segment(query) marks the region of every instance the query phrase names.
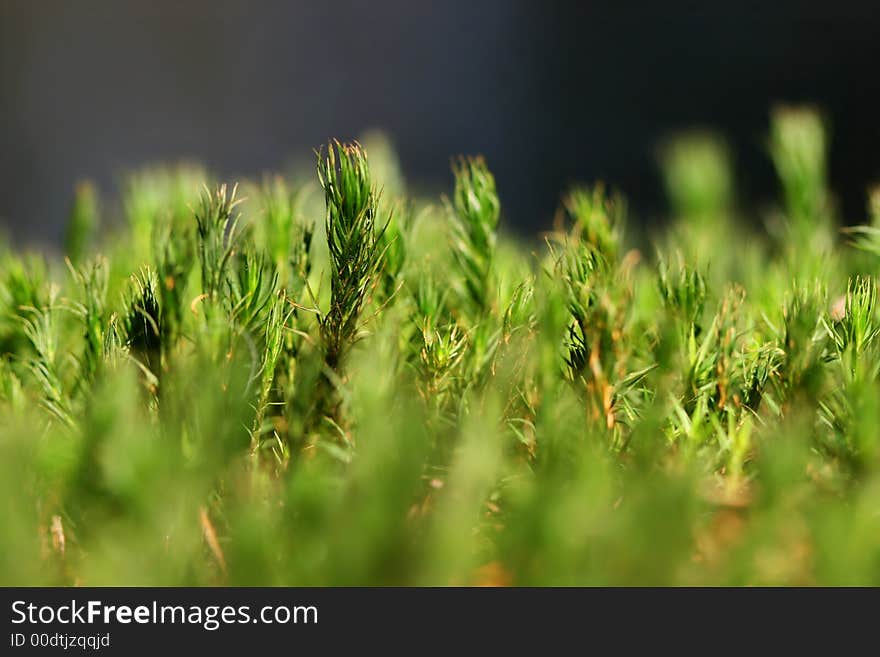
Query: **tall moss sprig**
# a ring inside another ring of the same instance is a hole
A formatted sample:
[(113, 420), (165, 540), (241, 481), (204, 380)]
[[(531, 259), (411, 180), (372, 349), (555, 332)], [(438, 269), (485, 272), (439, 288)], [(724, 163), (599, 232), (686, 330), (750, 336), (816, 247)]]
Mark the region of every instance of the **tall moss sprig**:
[(783, 309), (783, 322), (781, 334), (778, 340), (782, 356), (777, 385), (784, 400), (800, 392), (810, 392), (815, 395), (819, 391), (823, 376), (823, 354), (828, 337), (821, 322), (824, 308), (827, 304), (826, 295), (821, 285), (795, 287), (790, 292)]
[(259, 388), (252, 430), (251, 447), (252, 451), (256, 450), (260, 445), (264, 422), (270, 403), (275, 375), (284, 347), (284, 334), (294, 309), (287, 301), (282, 291), (272, 299), (266, 312), (263, 355), (260, 367)]
[(575, 187), (564, 200), (564, 207), (574, 223), (572, 233), (575, 238), (588, 244), (610, 262), (617, 262), (622, 239), (623, 224), (626, 211), (625, 199), (618, 194), (607, 196), (603, 184), (597, 184), (591, 188)]
[(104, 352), (106, 309), (105, 305), (108, 283), (108, 265), (105, 258), (97, 258), (91, 263), (77, 268), (68, 260), (72, 277), (82, 295), (80, 300), (73, 301), (72, 309), (77, 318), (82, 322), (85, 346), (81, 360), (81, 384), (87, 384), (92, 382), (101, 362)]
[(230, 276), (230, 316), (241, 328), (252, 329), (265, 324), (265, 316), (277, 289), (279, 275), (274, 264), (266, 252), (257, 248), (254, 244), (246, 242), (235, 259), (235, 266)]
[(782, 235), (789, 260), (796, 272), (806, 275), (821, 275), (827, 265), (827, 254), (834, 242), (832, 197), (828, 186), (827, 159), (828, 138), (824, 120), (820, 112), (808, 107), (778, 107), (771, 113), (770, 138), (770, 154), (783, 189), (785, 216), (784, 228), (787, 234)]
[(94, 243), (99, 221), (98, 196), (94, 185), (89, 182), (83, 182), (77, 185), (65, 235), (65, 252), (72, 263), (78, 264), (83, 258)]
[(318, 153), (318, 176), (325, 195), (325, 226), (330, 258), (331, 294), (329, 311), (321, 316), (320, 328), (325, 351), (325, 363), (333, 370), (338, 370), (347, 351), (357, 338), (362, 309), (367, 301), (383, 263), (384, 251), (380, 238), (386, 225), (378, 225), (377, 208), (378, 193), (371, 179), (366, 153), (358, 143), (345, 144), (335, 141), (328, 145), (327, 151)]
[(59, 349), (59, 329), (57, 315), (57, 288), (50, 288), (48, 304), (40, 308), (25, 308), (22, 315), (23, 331), (35, 353), (27, 362), (27, 366), (38, 387), (40, 404), (57, 420), (67, 427), (72, 429), (76, 424), (72, 404), (64, 383), (65, 378), (62, 370)]
[(147, 376), (149, 387), (154, 386), (160, 373), (162, 340), (164, 336), (163, 325), (164, 324), (159, 302), (159, 285), (155, 271), (151, 268), (145, 267), (131, 277), (129, 287), (125, 295), (126, 312), (124, 319), (125, 342), (131, 354)]
[(153, 249), (159, 285), (159, 299), (163, 312), (165, 335), (163, 343), (163, 353), (167, 356), (168, 352), (173, 349), (182, 330), (185, 310), (189, 300), (185, 296), (188, 279), (194, 263), (194, 254), (195, 240), (191, 226), (178, 226), (170, 221), (156, 223), (154, 228), (153, 241)]
[(455, 184), (451, 205), (453, 254), (462, 276), (467, 298), (479, 315), (486, 313), (492, 305), (492, 293), (491, 276), (497, 238), (497, 230), (500, 214), (500, 205), (494, 178), (482, 157), (460, 158), (453, 165)]
[(240, 215), (235, 209), (242, 200), (236, 198), (237, 184), (230, 191), (225, 184), (221, 184), (212, 192), (207, 189), (203, 190), (195, 217), (197, 225), (198, 251), (201, 268), (202, 293), (212, 301), (217, 300), (226, 289), (228, 280), (228, 269), (229, 263), (234, 254), (237, 237), (237, 227)]
[(664, 305), (675, 317), (680, 323), (684, 339), (699, 335), (701, 331), (700, 322), (706, 301), (707, 287), (705, 279), (701, 271), (684, 263), (679, 255), (677, 266), (670, 265), (666, 260), (661, 257), (658, 267), (657, 287)]
[(838, 321), (828, 324), (828, 331), (837, 349), (843, 369), (843, 373), (845, 381), (875, 380), (880, 372), (880, 361), (876, 353), (876, 339), (880, 333), (880, 326), (876, 317), (877, 297), (877, 283), (872, 277), (858, 277), (848, 282), (843, 315)]
[(748, 235), (745, 224), (735, 220), (735, 177), (733, 171), (731, 150), (721, 136), (700, 129), (677, 134), (665, 141), (658, 152), (664, 184), (674, 218), (674, 225), (662, 245), (669, 254), (677, 251), (686, 253), (690, 264), (700, 268), (711, 285), (719, 287), (731, 279), (741, 279), (746, 267), (739, 252), (728, 247), (732, 240), (741, 240)]
[(382, 270), (380, 289), (381, 300), (389, 300), (394, 296), (402, 281), (402, 276), (407, 259), (406, 245), (412, 225), (412, 207), (406, 206), (396, 213), (392, 211), (389, 215), (389, 219), (386, 228), (382, 233), (380, 240), (385, 254), (385, 261)]
[[(569, 315), (564, 358), (566, 378), (583, 387), (590, 418), (612, 431), (619, 419), (617, 404), (619, 395), (639, 381), (626, 376), (629, 347), (625, 339), (626, 303), (631, 295), (626, 286), (616, 279), (616, 271), (591, 244), (576, 241), (561, 244), (563, 251), (558, 257), (554, 274), (562, 282)], [(618, 389), (617, 382), (624, 384)]]
[(711, 224), (717, 231), (726, 220), (734, 194), (729, 151), (723, 139), (717, 135), (704, 131), (689, 131), (675, 136), (666, 141), (658, 151), (666, 190), (678, 220), (693, 227), (699, 224)]

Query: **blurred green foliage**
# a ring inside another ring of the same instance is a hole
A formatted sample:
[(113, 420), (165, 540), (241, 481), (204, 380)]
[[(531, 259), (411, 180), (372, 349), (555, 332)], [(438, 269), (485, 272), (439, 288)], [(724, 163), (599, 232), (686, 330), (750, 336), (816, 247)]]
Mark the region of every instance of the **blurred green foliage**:
[(649, 251), (629, 240), (625, 200), (600, 185), (570, 189), (544, 245), (528, 245), (503, 232), (503, 205), (486, 162), (474, 157), (454, 162), (455, 186), (443, 205), (409, 198), (393, 149), (379, 134), (367, 135), (368, 148), (334, 142), (319, 152), (317, 180), (270, 179), (227, 188), (193, 165), (138, 172), (125, 185), (122, 221), (112, 222), (91, 185), (78, 186), (66, 244), (66, 261), (0, 247), (0, 498), (5, 506), (0, 531), (0, 583), (7, 585), (725, 585), (880, 584), (880, 319), (877, 304), (879, 194), (874, 192), (865, 224), (839, 240), (826, 170), (826, 131), (820, 115), (808, 108), (780, 108), (772, 113), (767, 147), (780, 179), (780, 202), (760, 231), (738, 204), (729, 150), (716, 135), (683, 134), (661, 147), (660, 160), (671, 204), (670, 224)]

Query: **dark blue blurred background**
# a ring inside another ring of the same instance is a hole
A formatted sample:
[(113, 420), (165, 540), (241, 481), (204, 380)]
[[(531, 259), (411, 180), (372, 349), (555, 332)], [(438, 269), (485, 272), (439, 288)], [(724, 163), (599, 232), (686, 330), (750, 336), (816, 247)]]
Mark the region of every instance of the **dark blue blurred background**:
[(120, 170), (141, 164), (184, 157), (201, 160), (222, 175), (255, 174), (280, 167), (331, 137), (350, 138), (373, 126), (385, 129), (397, 144), (407, 179), (446, 188), (451, 154), (483, 152), (496, 173), (508, 222), (527, 232), (545, 228), (567, 183), (602, 178), (625, 191), (641, 220), (650, 222), (664, 211), (653, 148), (664, 134), (696, 124), (718, 128), (734, 145), (742, 196), (752, 204), (771, 199), (775, 183), (762, 146), (769, 107), (774, 101), (815, 101), (825, 109), (833, 125), (832, 176), (848, 221), (863, 216), (865, 185), (880, 178), (880, 14), (872, 2), (670, 3), (521, 2), (500, 0), (283, 2), (217, 0), (120, 2), (116, 0), (0, 0), (0, 220), (17, 239), (56, 241), (65, 220), (74, 182), (89, 177), (111, 196)]

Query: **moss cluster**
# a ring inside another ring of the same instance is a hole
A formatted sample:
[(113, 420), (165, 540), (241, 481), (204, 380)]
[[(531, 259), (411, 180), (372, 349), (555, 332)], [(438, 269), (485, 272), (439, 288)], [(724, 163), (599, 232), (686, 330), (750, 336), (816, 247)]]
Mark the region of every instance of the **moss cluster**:
[(0, 248), (0, 497), (6, 502), (0, 553), (0, 584), (261, 585), (880, 584), (880, 317), (877, 306), (880, 205), (876, 193), (865, 225), (839, 232), (826, 172), (826, 134), (821, 117), (809, 109), (784, 108), (772, 113), (768, 147), (782, 186), (777, 209), (755, 218), (737, 204), (733, 171), (723, 140), (694, 132), (669, 141), (659, 152), (672, 210), (666, 230), (651, 237), (633, 234), (624, 199), (600, 185), (572, 189), (562, 198), (558, 220), (541, 244), (527, 244), (503, 232), (503, 205), (486, 162), (463, 157), (454, 164), (455, 186), (442, 204), (406, 198), (403, 178), (388, 145), (330, 144), (318, 153), (317, 179), (221, 185), (196, 166), (151, 170), (130, 176), (116, 223), (89, 184), (78, 187), (63, 259)]

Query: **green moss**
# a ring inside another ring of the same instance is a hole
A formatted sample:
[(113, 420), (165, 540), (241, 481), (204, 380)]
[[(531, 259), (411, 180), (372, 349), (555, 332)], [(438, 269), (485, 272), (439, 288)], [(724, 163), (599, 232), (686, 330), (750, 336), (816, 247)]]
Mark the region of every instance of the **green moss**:
[(238, 200), (233, 186), (215, 185), (195, 166), (134, 174), (125, 190), (122, 228), (102, 231), (95, 188), (81, 185), (71, 214), (66, 267), (53, 259), (0, 249), (0, 491), (7, 501), (0, 555), (0, 584), (281, 585), (546, 584), (880, 584), (880, 550), (875, 509), (880, 502), (880, 327), (877, 304), (878, 202), (874, 191), (864, 226), (849, 230), (857, 250), (836, 237), (823, 121), (809, 108), (783, 108), (771, 114), (769, 152), (780, 177), (779, 207), (764, 217), (737, 205), (733, 165), (721, 138), (694, 132), (668, 141), (660, 151), (672, 220), (649, 253), (627, 220), (625, 199), (600, 185), (579, 185), (562, 197), (558, 224), (541, 244), (526, 243), (505, 231), (500, 190), (482, 158), (457, 159), (448, 202), (406, 198), (405, 180), (387, 141), (372, 134), (379, 158), (373, 169), (363, 146), (333, 142), (318, 155), (318, 181), (267, 178)]

